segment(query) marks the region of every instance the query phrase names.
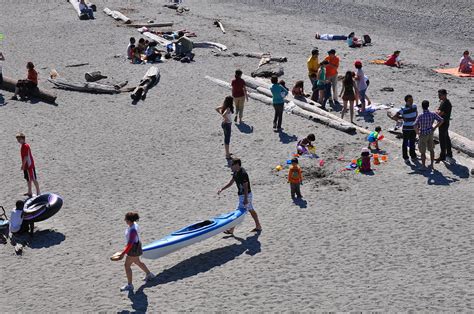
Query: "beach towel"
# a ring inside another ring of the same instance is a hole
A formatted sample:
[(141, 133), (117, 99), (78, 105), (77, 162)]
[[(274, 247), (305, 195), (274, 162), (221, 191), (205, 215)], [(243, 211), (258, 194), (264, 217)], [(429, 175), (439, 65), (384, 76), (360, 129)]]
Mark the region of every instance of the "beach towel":
[(372, 60), (368, 63), (375, 64), (384, 64), (386, 60), (382, 59), (375, 59), (373, 60)]
[(466, 77), (474, 77), (474, 73), (466, 73), (458, 72), (458, 68), (439, 68), (433, 70), (438, 73), (451, 75), (457, 77), (465, 78)]

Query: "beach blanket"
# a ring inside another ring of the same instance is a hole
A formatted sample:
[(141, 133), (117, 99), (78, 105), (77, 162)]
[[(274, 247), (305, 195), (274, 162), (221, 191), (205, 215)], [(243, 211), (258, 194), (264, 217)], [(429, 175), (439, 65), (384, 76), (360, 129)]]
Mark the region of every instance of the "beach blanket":
[(369, 63), (374, 64), (384, 64), (386, 60), (382, 59), (375, 59), (370, 61), (369, 62)]
[(474, 72), (469, 74), (470, 73), (464, 73), (458, 72), (458, 68), (439, 68), (433, 70), (438, 73), (451, 75), (457, 77), (465, 78), (466, 77), (474, 77)]

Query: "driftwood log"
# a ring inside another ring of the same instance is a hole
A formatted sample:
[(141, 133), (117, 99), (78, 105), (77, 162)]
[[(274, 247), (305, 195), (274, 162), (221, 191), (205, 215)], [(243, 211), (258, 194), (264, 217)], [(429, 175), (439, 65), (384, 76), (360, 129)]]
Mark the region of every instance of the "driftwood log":
[(159, 82), (160, 78), (160, 72), (158, 68), (154, 66), (152, 66), (152, 67), (148, 69), (144, 76), (140, 81), (140, 83), (135, 89), (131, 95), (131, 98), (135, 101), (141, 100), (145, 100), (148, 90), (150, 89)]
[(223, 25), (221, 21), (219, 20), (215, 20), (214, 23), (214, 25), (218, 26), (224, 34), (226, 33)]
[[(42, 89), (38, 89), (36, 93), (32, 95), (34, 97), (49, 103), (54, 103), (56, 99), (56, 95), (53, 93), (49, 91)], [(14, 93), (16, 88), (17, 80), (4, 76), (3, 77), (3, 82), (4, 83), (0, 84), (0, 89)]]
[(142, 33), (145, 36), (157, 42), (161, 45), (165, 47), (172, 43), (172, 41), (166, 39), (160, 36), (147, 31), (143, 32), (141, 32), (141, 28), (137, 30)]
[(83, 83), (79, 82), (71, 82), (64, 79), (48, 79), (49, 82), (53, 84), (56, 88), (75, 91), (82, 92), (102, 94), (114, 94), (122, 92), (114, 86), (110, 85), (101, 84), (90, 82)]
[(279, 77), (283, 75), (284, 75), (284, 71), (283, 67), (278, 64), (265, 63), (265, 64), (259, 63), (262, 65), (257, 69), (251, 73), (252, 77), (263, 77), (267, 78), (272, 76), (276, 76)]
[(126, 24), (130, 24), (131, 22), (131, 20), (123, 14), (120, 12), (115, 10), (111, 10), (107, 7), (103, 9), (103, 11), (105, 14), (110, 16), (116, 20), (121, 20)]
[(92, 72), (86, 72), (85, 75), (85, 80), (88, 82), (94, 82), (108, 77), (103, 75), (102, 75), (100, 71), (94, 71)]
[(194, 48), (214, 48), (218, 49), (222, 51), (226, 51), (227, 50), (227, 46), (224, 45), (219, 43), (214, 42), (210, 42), (206, 41), (207, 42), (194, 42), (193, 45)]
[(145, 23), (141, 24), (139, 23), (127, 24), (124, 26), (130, 27), (134, 27), (138, 28), (145, 27), (170, 27), (174, 25), (174, 23), (172, 22), (165, 22), (161, 23)]
[(265, 58), (269, 58), (270, 61), (279, 62), (286, 62), (288, 61), (287, 57), (272, 57), (271, 54), (267, 53), (247, 53), (233, 52), (232, 55), (241, 57), (240, 56), (244, 57), (261, 59), (265, 57)]
[[(470, 157), (474, 157), (474, 141), (471, 140), (463, 136), (452, 131), (449, 131), (452, 147), (464, 153)], [(387, 111), (387, 116), (391, 118), (394, 117), (399, 110), (398, 108), (393, 108)], [(434, 139), (438, 141), (439, 141), (439, 134), (438, 130), (436, 130), (433, 135)]]

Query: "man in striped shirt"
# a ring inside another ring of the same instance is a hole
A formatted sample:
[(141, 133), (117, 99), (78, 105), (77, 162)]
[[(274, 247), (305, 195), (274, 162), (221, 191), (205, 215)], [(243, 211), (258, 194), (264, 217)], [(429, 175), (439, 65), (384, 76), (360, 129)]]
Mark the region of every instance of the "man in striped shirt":
[[(425, 161), (426, 163), (426, 150), (428, 149), (430, 153), (431, 168), (434, 169), (434, 148), (433, 131), (437, 128), (442, 124), (444, 120), (437, 114), (429, 111), (429, 101), (425, 100), (422, 103), (423, 113), (418, 116), (415, 122), (415, 130), (419, 137), (419, 142), (418, 147), (421, 154), (422, 165), (422, 169), (426, 168)], [(438, 122), (433, 128), (433, 124), (435, 120)]]
[(406, 95), (404, 99), (405, 101), (405, 107), (402, 108), (391, 118), (396, 121), (403, 119), (403, 125), (402, 129), (403, 135), (403, 141), (402, 150), (403, 158), (407, 164), (409, 157), (407, 151), (408, 146), (409, 148), (409, 154), (413, 162), (417, 160), (415, 149), (416, 134), (415, 129), (415, 122), (418, 114), (417, 110), (417, 106), (413, 104), (413, 97), (410, 95)]

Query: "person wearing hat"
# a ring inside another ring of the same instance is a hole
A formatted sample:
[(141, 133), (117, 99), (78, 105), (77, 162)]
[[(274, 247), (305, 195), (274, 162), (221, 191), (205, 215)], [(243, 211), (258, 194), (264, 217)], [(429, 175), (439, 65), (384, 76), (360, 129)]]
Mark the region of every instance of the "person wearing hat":
[(328, 81), (332, 83), (333, 100), (338, 103), (337, 84), (337, 79), (338, 71), (340, 60), (338, 56), (336, 56), (336, 49), (332, 49), (328, 51), (328, 56), (324, 59), (329, 62), (328, 63), (326, 67), (326, 77)]
[(20, 149), (22, 163), (21, 165), (21, 169), (24, 173), (24, 177), (27, 182), (28, 192), (24, 194), (25, 196), (32, 197), (32, 184), (34, 184), (36, 189), (36, 194), (40, 196), (40, 191), (39, 184), (37, 180), (34, 160), (32, 155), (30, 146), (26, 142), (26, 138), (23, 133), (19, 133), (15, 135), (17, 140), (21, 145), (21, 151)]
[[(356, 60), (358, 61), (355, 61), (354, 65), (356, 69), (356, 75), (355, 79), (357, 84), (359, 99), (361, 103), (361, 107), (360, 112), (365, 112), (366, 93), (368, 86), (367, 87), (366, 77), (364, 72), (362, 69), (362, 63), (360, 60)], [(370, 100), (369, 103), (370, 105)]]

